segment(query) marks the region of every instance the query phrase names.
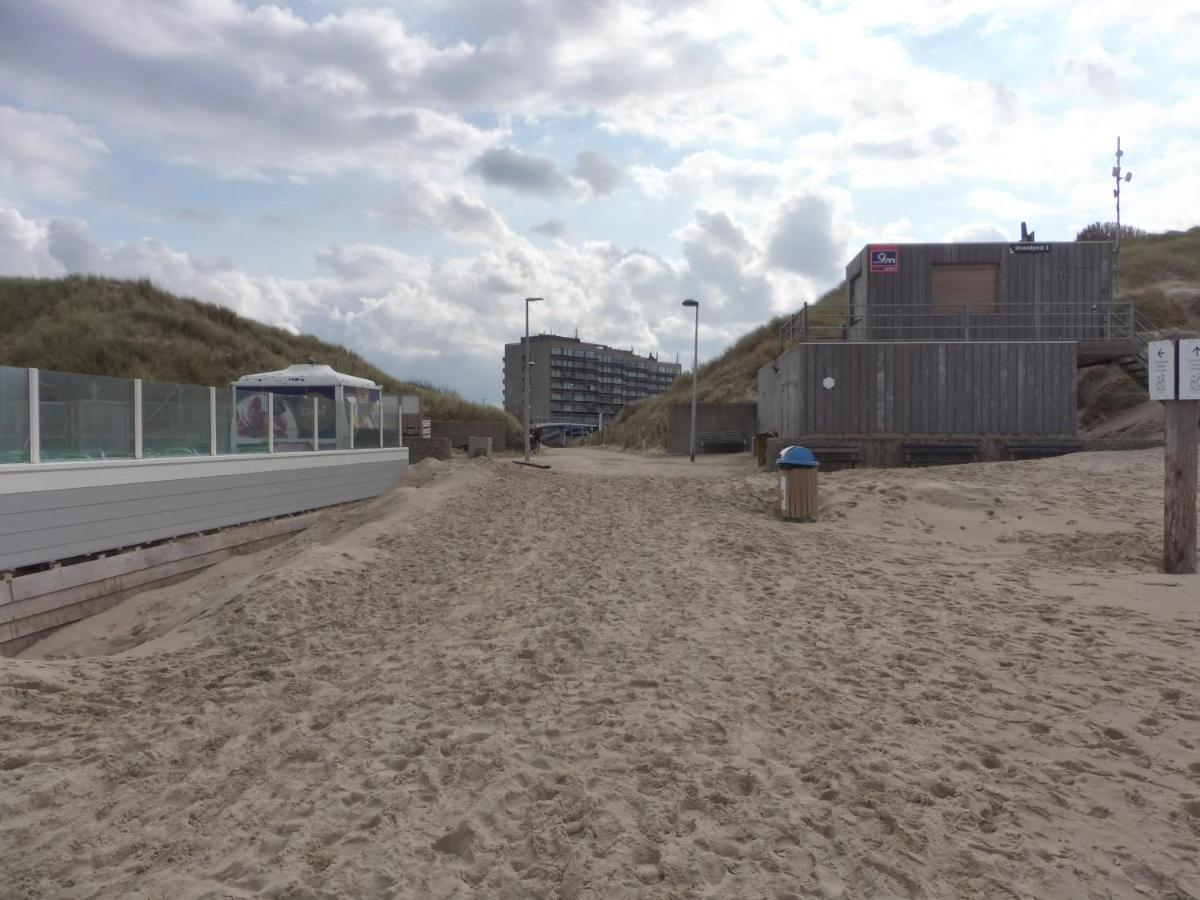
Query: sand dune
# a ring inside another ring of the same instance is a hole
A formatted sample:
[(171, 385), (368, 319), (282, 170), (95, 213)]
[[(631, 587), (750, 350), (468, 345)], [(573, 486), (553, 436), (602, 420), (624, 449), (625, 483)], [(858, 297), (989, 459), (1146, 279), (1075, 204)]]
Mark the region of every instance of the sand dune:
[(823, 477), (823, 521), (800, 526), (775, 519), (775, 477), (753, 472), (746, 459), (658, 460), (596, 450), (550, 452), (551, 473), (483, 460), (417, 466), (413, 479), (372, 504), (337, 514), (293, 542), (124, 604), (0, 664), (0, 895), (7, 897), (410, 897), (415, 898), (1200, 897), (1200, 578), (1160, 575), (1161, 451), (938, 469), (840, 472)]

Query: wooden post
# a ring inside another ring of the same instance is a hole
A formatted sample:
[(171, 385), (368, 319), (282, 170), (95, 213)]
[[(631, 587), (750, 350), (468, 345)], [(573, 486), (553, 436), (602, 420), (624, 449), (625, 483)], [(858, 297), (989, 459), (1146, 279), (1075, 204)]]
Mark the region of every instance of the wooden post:
[(1164, 402), (1166, 439), (1164, 461), (1164, 525), (1163, 570), (1170, 574), (1192, 574), (1197, 572), (1197, 499), (1198, 419), (1200, 415), (1200, 400), (1169, 400)]

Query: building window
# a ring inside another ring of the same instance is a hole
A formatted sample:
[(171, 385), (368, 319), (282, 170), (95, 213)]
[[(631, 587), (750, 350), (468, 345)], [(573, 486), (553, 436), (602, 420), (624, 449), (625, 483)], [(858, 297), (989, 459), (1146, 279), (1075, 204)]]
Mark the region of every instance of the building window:
[(961, 314), (966, 308), (972, 314), (990, 314), (999, 312), (999, 264), (933, 264), (931, 268), (931, 295), (933, 311), (939, 314)]

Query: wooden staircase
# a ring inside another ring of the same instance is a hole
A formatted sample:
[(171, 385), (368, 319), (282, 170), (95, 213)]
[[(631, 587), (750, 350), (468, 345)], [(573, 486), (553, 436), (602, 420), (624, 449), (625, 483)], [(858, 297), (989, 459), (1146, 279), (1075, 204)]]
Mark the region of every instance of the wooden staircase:
[(1115, 360), (1116, 365), (1120, 367), (1132, 380), (1143, 388), (1148, 390), (1148, 362), (1146, 356), (1146, 347), (1144, 343), (1137, 353), (1121, 357)]
[(1149, 353), (1148, 342), (1166, 337), (1163, 330), (1159, 325), (1146, 317), (1135, 308), (1133, 315), (1134, 321), (1133, 336), (1136, 342), (1136, 350), (1113, 361), (1136, 383), (1148, 391), (1149, 383), (1149, 370), (1148, 365)]

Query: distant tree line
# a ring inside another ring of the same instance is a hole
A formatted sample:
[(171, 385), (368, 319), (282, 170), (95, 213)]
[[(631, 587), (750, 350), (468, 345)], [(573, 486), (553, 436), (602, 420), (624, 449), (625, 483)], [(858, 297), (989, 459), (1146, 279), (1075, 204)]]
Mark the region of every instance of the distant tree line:
[[(1118, 234), (1118, 225), (1114, 222), (1103, 222), (1097, 221), (1086, 226), (1077, 233), (1076, 241), (1089, 241), (1114, 240)], [(1122, 239), (1144, 236), (1148, 233), (1143, 229), (1127, 225), (1119, 225), (1119, 234)]]

